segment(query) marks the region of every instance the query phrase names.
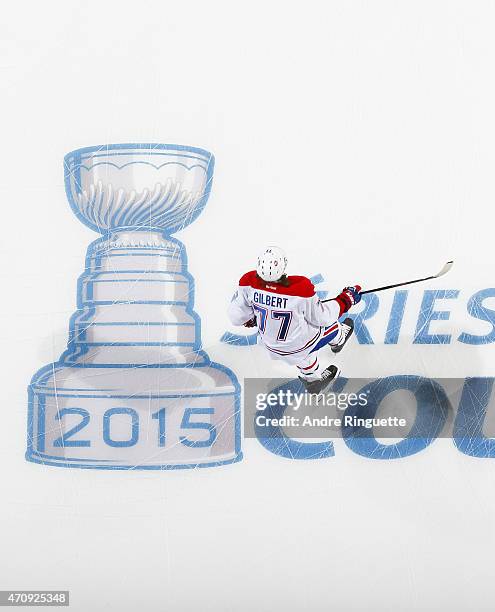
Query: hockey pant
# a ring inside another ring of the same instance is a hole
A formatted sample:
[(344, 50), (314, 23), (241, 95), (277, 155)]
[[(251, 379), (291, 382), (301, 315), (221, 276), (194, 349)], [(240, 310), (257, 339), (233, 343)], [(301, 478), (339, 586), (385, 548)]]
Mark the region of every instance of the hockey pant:
[(296, 365), (299, 371), (300, 376), (304, 377), (307, 381), (318, 380), (321, 376), (320, 368), (318, 358), (317, 351), (326, 345), (335, 346), (343, 342), (345, 338), (341, 324), (337, 322), (338, 327), (335, 330), (335, 324), (332, 325), (326, 328), (322, 338), (317, 343), (310, 353), (298, 363)]

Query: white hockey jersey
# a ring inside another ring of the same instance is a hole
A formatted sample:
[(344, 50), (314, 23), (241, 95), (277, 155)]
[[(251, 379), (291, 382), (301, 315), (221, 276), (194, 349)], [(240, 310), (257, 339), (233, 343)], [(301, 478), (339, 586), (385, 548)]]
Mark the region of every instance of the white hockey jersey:
[(288, 276), (288, 286), (278, 283), (264, 282), (254, 270), (247, 273), (240, 279), (238, 289), (232, 299), (228, 311), (231, 322), (235, 325), (241, 325), (256, 316), (259, 335), (262, 342), (274, 357), (283, 359), (295, 365), (305, 358), (324, 336), (335, 331), (338, 327), (338, 318), (347, 308), (338, 298), (324, 303), (317, 297), (313, 283), (305, 276)]

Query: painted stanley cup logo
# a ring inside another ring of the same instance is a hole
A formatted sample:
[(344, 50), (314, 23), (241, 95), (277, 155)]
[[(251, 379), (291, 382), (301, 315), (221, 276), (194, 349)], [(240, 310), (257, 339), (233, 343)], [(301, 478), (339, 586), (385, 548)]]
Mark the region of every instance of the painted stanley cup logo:
[(159, 144), (120, 144), (79, 149), (65, 157), (65, 187), (71, 207), (79, 220), (102, 235), (88, 247), (85, 269), (78, 282), (78, 308), (70, 320), (69, 345), (58, 361), (45, 367), (35, 374), (29, 387), (28, 445), (26, 457), (30, 461), (59, 466), (117, 469), (161, 469), (219, 465), (240, 460), (240, 389), (235, 375), (224, 366), (212, 362), (201, 348), (200, 318), (193, 310), (194, 290), (193, 279), (188, 272), (185, 247), (170, 235), (191, 223), (203, 210), (211, 190), (214, 159), (209, 152), (193, 147)]

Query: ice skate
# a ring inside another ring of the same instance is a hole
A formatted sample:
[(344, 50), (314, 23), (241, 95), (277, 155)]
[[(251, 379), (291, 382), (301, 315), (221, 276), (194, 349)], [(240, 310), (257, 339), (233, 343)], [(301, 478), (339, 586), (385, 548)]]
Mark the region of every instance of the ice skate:
[(338, 377), (340, 373), (340, 369), (334, 365), (330, 365), (324, 370), (320, 379), (309, 381), (303, 378), (304, 377), (299, 377), (299, 380), (304, 384), (305, 388), (308, 393), (314, 393), (318, 394), (329, 385), (332, 381)]
[(342, 349), (352, 334), (354, 329), (354, 321), (350, 318), (346, 318), (342, 324), (342, 331), (344, 336), (342, 342), (335, 346), (331, 346), (332, 353), (339, 353)]

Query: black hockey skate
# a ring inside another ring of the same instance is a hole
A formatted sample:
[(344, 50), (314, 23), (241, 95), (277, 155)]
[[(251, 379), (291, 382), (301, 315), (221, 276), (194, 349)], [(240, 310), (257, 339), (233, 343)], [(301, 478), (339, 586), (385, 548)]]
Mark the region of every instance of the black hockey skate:
[(335, 346), (331, 346), (332, 353), (339, 353), (343, 348), (346, 343), (352, 334), (354, 329), (354, 321), (350, 318), (346, 318), (342, 324), (342, 327), (344, 335), (344, 340), (339, 344)]
[(330, 365), (323, 371), (320, 379), (312, 381), (308, 381), (301, 377), (298, 378), (303, 384), (307, 392), (313, 394), (313, 393), (318, 394), (329, 385), (331, 381), (338, 377), (340, 373), (340, 369), (334, 365)]

